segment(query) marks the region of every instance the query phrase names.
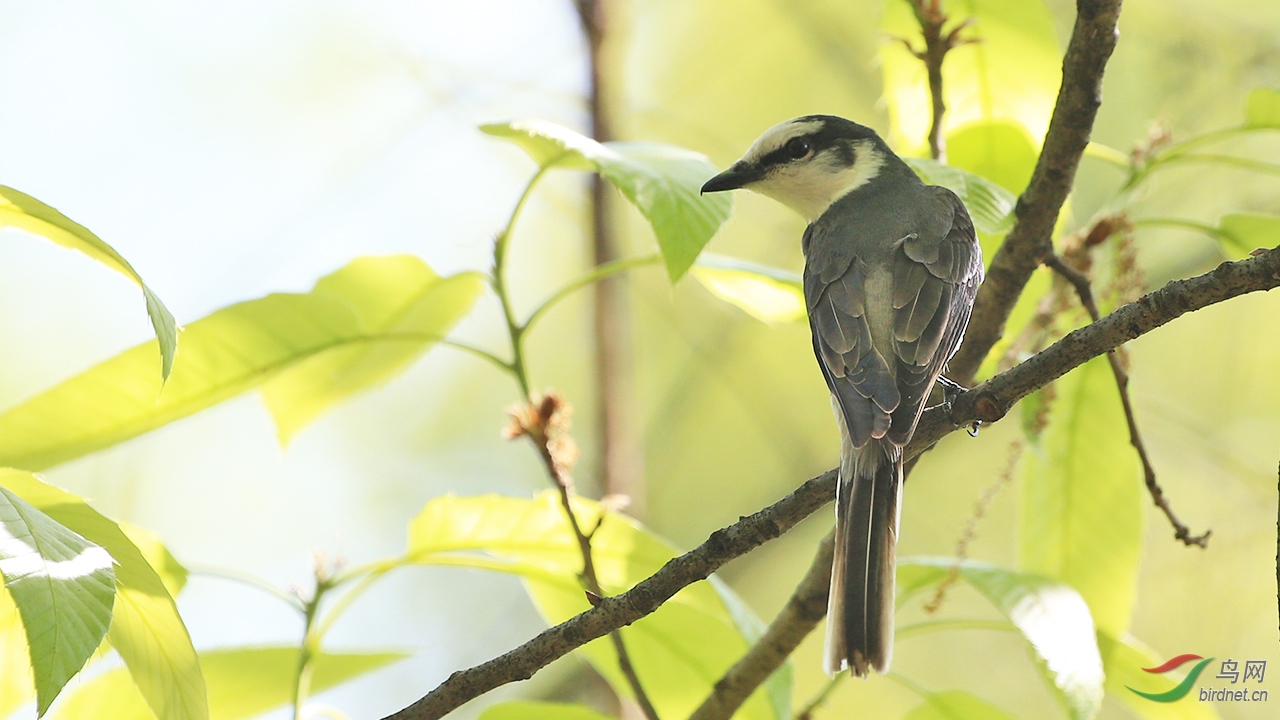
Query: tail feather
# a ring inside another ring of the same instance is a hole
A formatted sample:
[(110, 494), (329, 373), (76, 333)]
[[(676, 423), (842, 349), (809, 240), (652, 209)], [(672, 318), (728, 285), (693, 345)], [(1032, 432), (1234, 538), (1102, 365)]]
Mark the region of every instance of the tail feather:
[(836, 546), (829, 603), (825, 668), (830, 675), (849, 667), (857, 676), (865, 676), (872, 669), (881, 674), (888, 671), (892, 655), (896, 551), (902, 482), (901, 449), (886, 441), (872, 440), (861, 448), (852, 448), (847, 441), (843, 452), (837, 500)]

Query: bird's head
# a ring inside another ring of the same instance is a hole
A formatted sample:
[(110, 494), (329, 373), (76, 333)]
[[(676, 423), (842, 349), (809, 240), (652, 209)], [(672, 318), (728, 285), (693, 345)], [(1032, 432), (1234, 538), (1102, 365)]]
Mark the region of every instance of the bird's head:
[(885, 164), (887, 149), (873, 130), (839, 117), (824, 115), (809, 115), (789, 120), (768, 129), (748, 150), (741, 160), (703, 185), (701, 193), (746, 188), (772, 198), (795, 210), (810, 222), (818, 218), (836, 200), (875, 178)]

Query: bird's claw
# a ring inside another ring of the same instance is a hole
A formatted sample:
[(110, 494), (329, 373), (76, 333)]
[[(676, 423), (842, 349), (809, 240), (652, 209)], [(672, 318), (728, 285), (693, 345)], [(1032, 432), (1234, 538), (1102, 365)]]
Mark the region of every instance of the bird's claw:
[(982, 425), (982, 420), (974, 420), (966, 429), (968, 433), (971, 437), (977, 437), (979, 433), (980, 428)]

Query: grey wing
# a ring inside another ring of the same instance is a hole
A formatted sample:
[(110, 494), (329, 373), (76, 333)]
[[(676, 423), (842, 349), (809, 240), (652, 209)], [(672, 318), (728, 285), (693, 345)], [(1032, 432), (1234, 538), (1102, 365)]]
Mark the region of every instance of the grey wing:
[[(804, 284), (815, 354), (831, 392), (840, 406), (854, 447), (861, 447), (871, 438), (881, 438), (889, 431), (893, 411), (900, 405), (898, 389), (886, 360), (874, 347), (866, 318), (865, 267), (861, 259), (852, 258), (844, 272), (825, 282), (819, 273), (806, 268)], [(806, 245), (809, 233), (817, 232), (812, 225), (806, 237)]]
[(913, 433), (933, 384), (959, 346), (967, 326), (977, 288), (984, 275), (981, 252), (972, 221), (959, 198), (945, 188), (931, 187), (944, 207), (953, 211), (949, 228), (941, 237), (922, 234), (909, 237), (902, 242), (893, 259), (894, 369), (901, 402), (893, 413), (888, 438), (897, 445), (905, 445)]

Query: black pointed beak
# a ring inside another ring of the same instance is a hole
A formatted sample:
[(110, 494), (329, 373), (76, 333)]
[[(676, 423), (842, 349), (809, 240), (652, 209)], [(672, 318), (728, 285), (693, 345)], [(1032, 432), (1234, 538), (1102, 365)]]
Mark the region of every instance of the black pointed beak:
[(727, 170), (713, 177), (702, 186), (700, 193), (719, 192), (741, 188), (760, 179), (760, 173), (754, 168), (740, 161), (732, 166)]

